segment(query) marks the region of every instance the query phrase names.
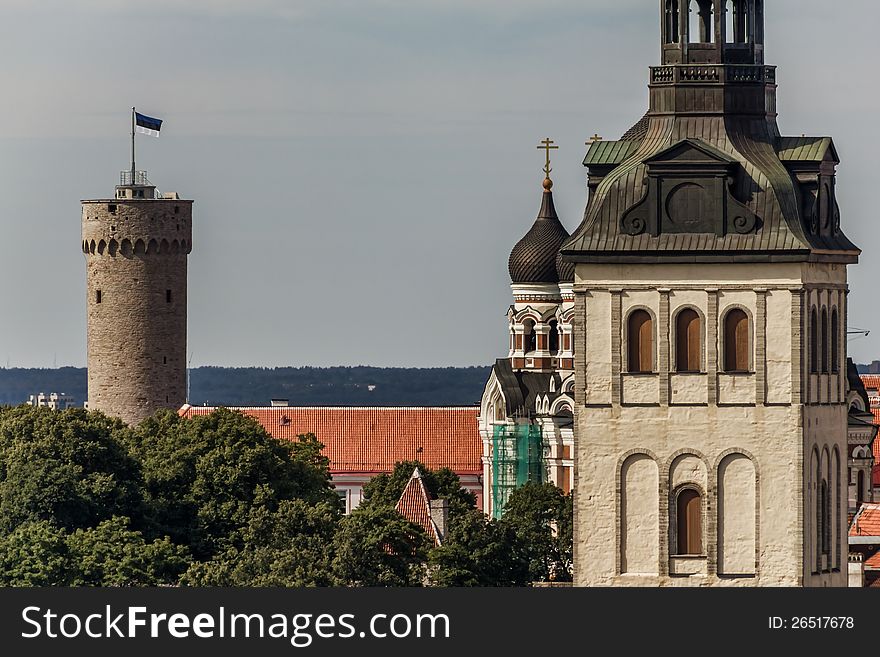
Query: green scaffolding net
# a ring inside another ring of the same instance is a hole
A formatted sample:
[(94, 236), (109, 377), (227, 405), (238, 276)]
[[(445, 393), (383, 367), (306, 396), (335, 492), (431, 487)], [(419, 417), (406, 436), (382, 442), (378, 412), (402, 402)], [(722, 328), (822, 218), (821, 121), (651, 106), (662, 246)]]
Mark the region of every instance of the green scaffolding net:
[(543, 437), (541, 427), (533, 424), (524, 424), (513, 426), (496, 426), (493, 431), (492, 510), (494, 518), (501, 518), (510, 494), (513, 490), (529, 481), (534, 481), (540, 483), (544, 481), (543, 446)]

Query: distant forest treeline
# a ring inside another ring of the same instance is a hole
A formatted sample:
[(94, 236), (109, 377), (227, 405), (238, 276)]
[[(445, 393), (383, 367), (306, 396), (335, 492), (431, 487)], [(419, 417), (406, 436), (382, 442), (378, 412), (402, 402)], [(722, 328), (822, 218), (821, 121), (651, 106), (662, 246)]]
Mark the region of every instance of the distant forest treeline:
[[(288, 399), (293, 406), (428, 406), (473, 405), (479, 403), (491, 367), (419, 369), (363, 367), (301, 368), (236, 368), (202, 367), (193, 369), (190, 377), (191, 401), (194, 405), (265, 406), (274, 398)], [(85, 368), (67, 368), (54, 369), (0, 369), (0, 405), (16, 405), (26, 402), (30, 394), (59, 392), (72, 395), (80, 406), (87, 396), (87, 377)]]

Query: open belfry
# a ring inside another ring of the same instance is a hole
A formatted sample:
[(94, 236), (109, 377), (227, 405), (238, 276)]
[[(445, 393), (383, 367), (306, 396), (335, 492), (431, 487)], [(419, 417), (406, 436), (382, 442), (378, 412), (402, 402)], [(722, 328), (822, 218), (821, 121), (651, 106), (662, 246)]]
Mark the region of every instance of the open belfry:
[(583, 222), (561, 249), (564, 261), (575, 265), (573, 318), (575, 386), (575, 585), (585, 586), (847, 586), (847, 407), (846, 403), (847, 265), (856, 263), (861, 251), (842, 233), (835, 189), (836, 148), (829, 137), (783, 137), (777, 127), (776, 68), (764, 64), (764, 3), (760, 0), (661, 0), (662, 65), (650, 68), (650, 109), (620, 140), (594, 142), (586, 158), (590, 196)]
[(162, 408), (177, 410), (187, 401), (186, 343), (187, 337), (187, 259), (192, 247), (192, 201), (181, 200), (176, 193), (159, 194), (144, 172), (133, 168), (123, 173), (114, 198), (82, 201), (82, 247), (87, 263), (88, 379), (89, 407), (134, 425)]

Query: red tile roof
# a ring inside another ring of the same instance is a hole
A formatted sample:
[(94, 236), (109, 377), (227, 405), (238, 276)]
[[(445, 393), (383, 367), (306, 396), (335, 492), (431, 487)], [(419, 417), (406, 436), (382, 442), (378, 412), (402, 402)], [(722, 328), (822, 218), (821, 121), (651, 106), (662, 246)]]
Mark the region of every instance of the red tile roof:
[(416, 469), (403, 492), (396, 506), (396, 510), (407, 519), (424, 529), (426, 533), (436, 546), (442, 545), (438, 529), (432, 518), (430, 511), (430, 499), (419, 471)]
[[(872, 570), (880, 570), (880, 551), (876, 552), (864, 561), (864, 565), (865, 569)], [(880, 587), (880, 581), (877, 581), (871, 586), (876, 587)]]
[(855, 537), (859, 536), (866, 537), (880, 537), (880, 504), (874, 504), (866, 503), (861, 506), (850, 528), (849, 535)]
[[(391, 472), (397, 462), (417, 460), (434, 469), (446, 467), (461, 475), (482, 473), (482, 441), (478, 430), (478, 407), (429, 408), (308, 407), (249, 407), (232, 408), (256, 419), (274, 438), (292, 440), (301, 434), (312, 433), (325, 445), (324, 453), (330, 460), (331, 473), (376, 473)], [(214, 411), (214, 407), (195, 407), (186, 405), (178, 413), (183, 417), (206, 415)]]
[(866, 388), (872, 388), (880, 390), (880, 375), (874, 374), (861, 374), (860, 377), (862, 381)]

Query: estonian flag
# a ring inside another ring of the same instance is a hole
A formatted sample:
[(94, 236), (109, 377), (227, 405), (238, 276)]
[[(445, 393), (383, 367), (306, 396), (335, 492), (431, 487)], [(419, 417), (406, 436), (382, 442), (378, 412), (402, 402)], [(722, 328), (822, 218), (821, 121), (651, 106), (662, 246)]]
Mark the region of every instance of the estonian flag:
[(137, 130), (140, 133), (152, 136), (159, 137), (160, 132), (163, 121), (159, 119), (153, 118), (136, 112), (135, 115)]

